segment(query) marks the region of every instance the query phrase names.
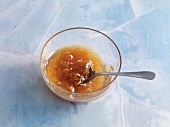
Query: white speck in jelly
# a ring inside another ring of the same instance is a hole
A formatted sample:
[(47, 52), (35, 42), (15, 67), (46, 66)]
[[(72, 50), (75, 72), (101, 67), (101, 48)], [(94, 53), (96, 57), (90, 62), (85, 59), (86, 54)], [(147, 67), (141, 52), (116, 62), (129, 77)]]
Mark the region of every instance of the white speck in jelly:
[(75, 89), (72, 85), (71, 88), (71, 92), (75, 92)]
[(70, 55), (71, 61), (74, 57), (74, 56), (70, 54), (69, 57)]
[(70, 94), (69, 98), (74, 100), (74, 98), (72, 94)]

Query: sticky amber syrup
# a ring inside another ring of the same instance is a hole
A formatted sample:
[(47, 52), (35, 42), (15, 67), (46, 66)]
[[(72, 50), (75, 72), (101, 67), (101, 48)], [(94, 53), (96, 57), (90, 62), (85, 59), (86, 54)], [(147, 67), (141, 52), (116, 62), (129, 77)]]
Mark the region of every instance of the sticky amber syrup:
[(56, 50), (47, 61), (45, 65), (45, 71), (47, 76), (49, 80), (62, 88), (71, 92), (77, 92), (81, 93), (92, 92), (99, 90), (102, 88), (105, 81), (105, 77), (103, 76), (99, 76), (90, 81), (89, 83), (85, 84), (80, 84), (80, 79), (87, 78), (87, 77), (89, 73), (89, 67), (90, 67), (97, 72), (104, 72), (106, 69), (104, 64), (97, 53), (85, 47), (79, 46), (69, 46)]

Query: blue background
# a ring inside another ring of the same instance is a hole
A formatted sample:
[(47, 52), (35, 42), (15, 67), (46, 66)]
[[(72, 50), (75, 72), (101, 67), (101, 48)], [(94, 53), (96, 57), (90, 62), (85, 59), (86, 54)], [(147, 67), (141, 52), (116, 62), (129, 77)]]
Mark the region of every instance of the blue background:
[[(170, 126), (170, 36), (170, 0), (48, 0), (5, 0), (7, 1), (0, 0), (0, 89), (0, 127), (36, 127), (40, 126), (45, 127), (166, 127)], [(42, 78), (39, 63), (39, 57), (42, 47), (49, 37), (63, 29), (76, 26), (89, 27), (102, 31), (111, 37), (119, 47), (122, 55), (123, 60), (122, 71), (128, 71), (147, 70), (154, 71), (157, 75), (155, 80), (151, 81), (124, 77), (118, 77), (115, 83), (115, 87), (107, 94), (101, 98), (97, 100), (80, 104), (68, 102), (61, 99), (51, 92), (46, 85)]]

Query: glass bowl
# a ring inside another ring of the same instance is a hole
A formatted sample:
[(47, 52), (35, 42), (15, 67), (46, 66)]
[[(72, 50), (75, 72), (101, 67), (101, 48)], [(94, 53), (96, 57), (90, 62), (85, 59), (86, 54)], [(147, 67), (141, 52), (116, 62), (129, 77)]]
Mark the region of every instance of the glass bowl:
[(113, 40), (105, 34), (97, 30), (89, 28), (81, 27), (76, 27), (74, 28), (69, 28), (61, 31), (53, 35), (45, 44), (41, 52), (40, 60), (40, 64), (42, 72), (42, 75), (47, 85), (55, 94), (64, 99), (73, 102), (85, 102), (90, 101), (96, 99), (100, 97), (109, 91), (114, 85), (113, 81), (118, 77), (116, 76), (111, 76), (110, 80), (104, 85), (102, 89), (99, 90), (94, 92), (84, 93), (75, 93), (66, 90), (56, 85), (56, 84), (49, 80), (45, 72), (45, 63), (54, 52), (59, 49), (67, 46), (76, 45), (82, 46), (90, 49), (96, 52), (100, 57), (104, 63), (107, 69), (111, 66), (114, 68), (114, 72), (120, 72), (122, 61), (120, 52), (117, 46)]

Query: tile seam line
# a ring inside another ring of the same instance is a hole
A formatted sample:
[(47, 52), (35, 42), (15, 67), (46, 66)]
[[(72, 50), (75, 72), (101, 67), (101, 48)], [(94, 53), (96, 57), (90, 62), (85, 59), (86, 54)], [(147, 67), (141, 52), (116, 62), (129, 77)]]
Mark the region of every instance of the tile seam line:
[(0, 45), (2, 43), (12, 35), (21, 28), (22, 25), (26, 22), (29, 17), (31, 17), (32, 13), (33, 14), (40, 3), (41, 0), (39, 0), (37, 4), (35, 6), (31, 11), (19, 25), (16, 26), (19, 26), (15, 28), (17, 29), (12, 30), (14, 31), (9, 34), (4, 38), (0, 41)]
[(42, 43), (44, 40), (47, 34), (51, 28), (54, 22), (59, 15), (63, 9), (63, 8), (65, 5), (61, 6), (60, 7), (56, 13), (52, 21), (49, 25), (46, 31), (41, 40), (39, 44), (35, 50), (33, 54), (35, 57), (37, 55), (38, 51), (42, 45)]
[(17, 52), (17, 54), (6, 51), (0, 51), (0, 54), (6, 54), (10, 55), (23, 56), (32, 56), (34, 55), (26, 54), (18, 54)]
[(129, 20), (126, 22), (118, 26), (112, 30), (108, 31), (103, 31), (104, 33), (109, 34), (113, 33), (117, 30), (129, 24), (135, 20), (151, 12), (156, 10), (169, 3), (170, 3), (170, 1), (166, 2), (160, 5), (155, 8), (150, 10), (143, 14), (137, 17), (132, 18), (134, 19)]
[(124, 105), (123, 101), (123, 97), (122, 92), (121, 90), (119, 80), (118, 82), (118, 86), (120, 97), (120, 105), (121, 119), (121, 127), (124, 127), (124, 110), (123, 105)]
[(145, 108), (154, 113), (163, 118), (168, 119), (170, 120), (170, 118), (162, 115), (159, 113), (153, 110), (141, 102), (130, 95), (120, 87), (120, 90), (127, 96), (132, 99)]

